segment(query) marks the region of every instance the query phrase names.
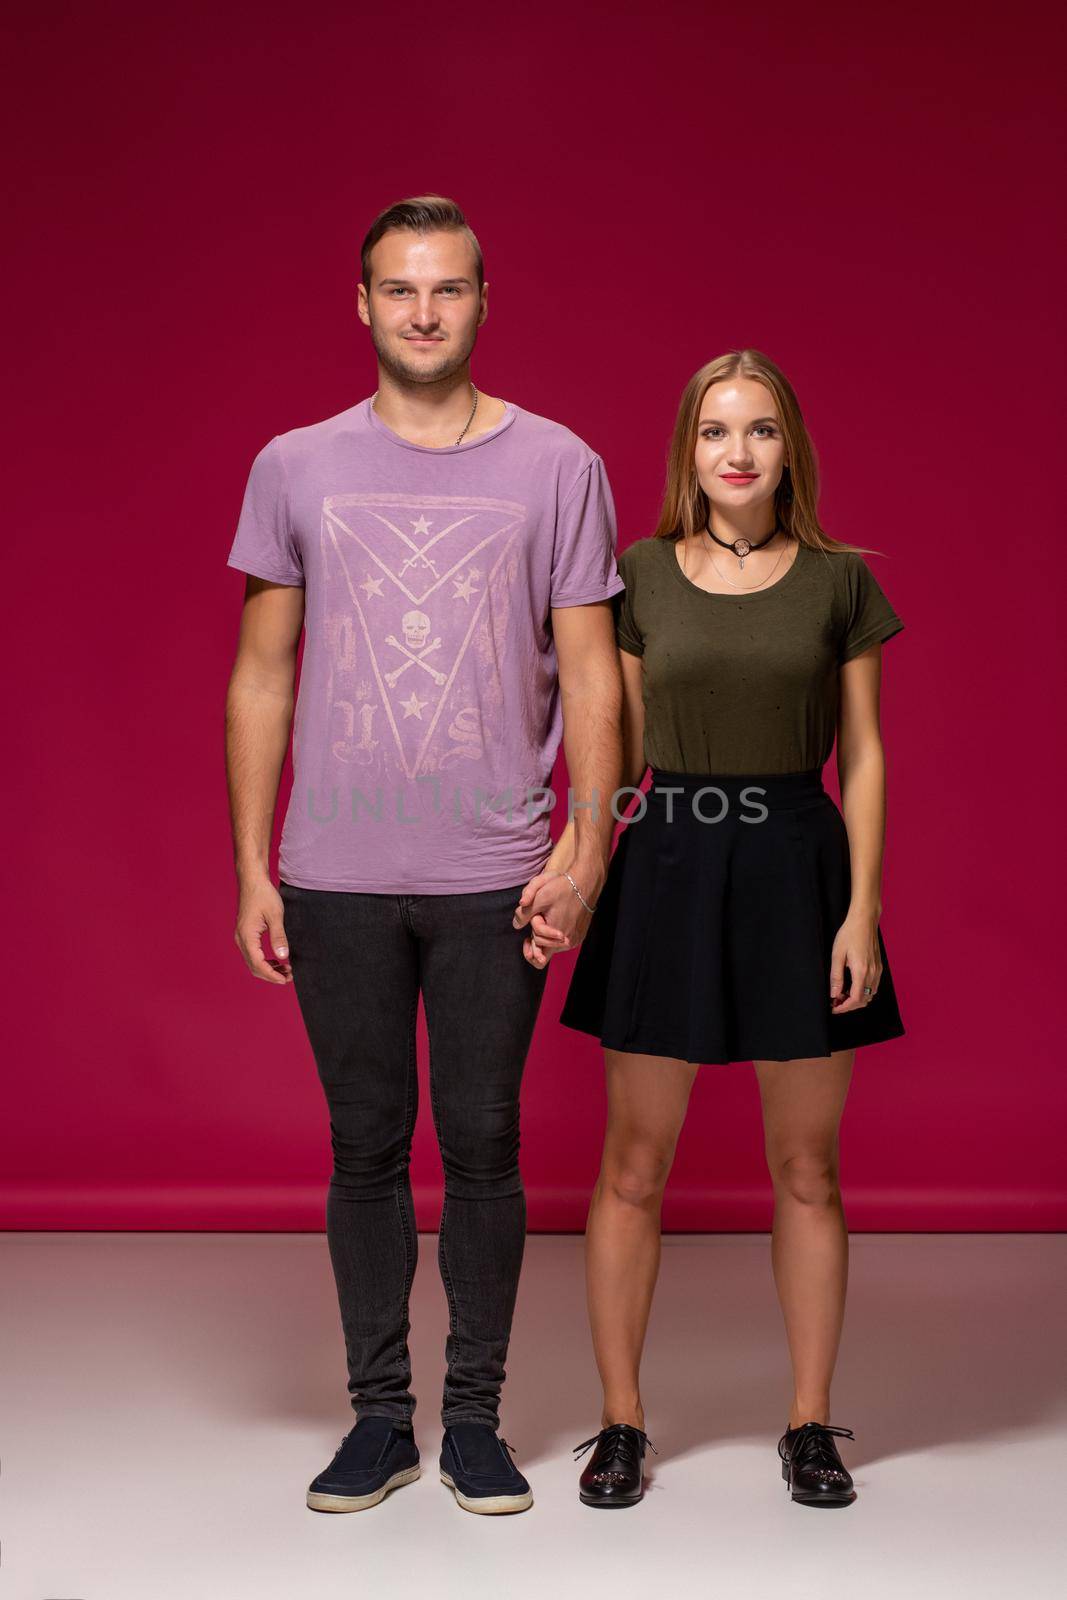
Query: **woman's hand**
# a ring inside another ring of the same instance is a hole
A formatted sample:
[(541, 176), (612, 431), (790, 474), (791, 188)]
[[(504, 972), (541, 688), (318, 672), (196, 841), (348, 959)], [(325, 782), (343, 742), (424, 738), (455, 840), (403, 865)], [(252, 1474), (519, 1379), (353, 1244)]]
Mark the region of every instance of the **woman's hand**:
[[(878, 918), (863, 911), (850, 911), (835, 938), (832, 953), (830, 983), (831, 1006), (835, 1015), (866, 1006), (877, 992), (882, 974), (882, 964), (877, 934)], [(844, 971), (846, 964), (851, 975), (851, 989), (845, 990)], [(870, 996), (863, 994), (866, 986), (872, 990)]]
[(580, 943), (588, 928), (592, 915), (582, 905), (562, 869), (552, 870), (550, 863), (525, 886), (513, 917), (513, 927), (529, 926), (530, 934), (523, 942), (523, 953), (528, 962), (538, 968), (544, 968), (553, 955), (574, 947)]

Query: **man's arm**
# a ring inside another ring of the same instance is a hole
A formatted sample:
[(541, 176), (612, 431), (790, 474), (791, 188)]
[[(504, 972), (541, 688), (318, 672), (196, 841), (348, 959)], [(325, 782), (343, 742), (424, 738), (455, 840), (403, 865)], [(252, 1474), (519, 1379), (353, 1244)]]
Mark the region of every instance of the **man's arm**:
[[(572, 825), (573, 851), (566, 865), (586, 901), (594, 907), (606, 877), (615, 822), (610, 802), (621, 781), (623, 761), (622, 738), (622, 684), (610, 601), (551, 609), (563, 714), (564, 746), (574, 815)], [(570, 947), (581, 942), (591, 918), (566, 878), (545, 869), (524, 890), (515, 926), (529, 925), (538, 934), (550, 927), (565, 935)]]
[[(237, 653), (227, 692), (225, 716), (226, 762), (234, 856), (239, 892), (235, 940), (254, 976), (282, 985), (291, 981), (281, 898), (269, 875), (269, 846), (280, 780), (290, 735), (294, 707), (296, 659), (304, 615), (304, 588), (278, 584), (248, 575)], [(277, 961), (265, 958), (260, 939), (267, 930)]]
[[(648, 768), (644, 755), (643, 667), (641, 658), (620, 648), (618, 656), (622, 677), (622, 790), (640, 789)], [(570, 868), (575, 852), (575, 824), (572, 819), (559, 836), (543, 870), (548, 873)], [(628, 798), (624, 803), (624, 813), (629, 804)]]

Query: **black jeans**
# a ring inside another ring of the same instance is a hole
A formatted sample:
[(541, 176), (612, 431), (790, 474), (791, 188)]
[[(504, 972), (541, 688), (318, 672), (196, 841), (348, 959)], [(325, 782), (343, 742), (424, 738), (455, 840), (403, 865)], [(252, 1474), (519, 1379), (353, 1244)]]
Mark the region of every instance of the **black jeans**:
[(280, 884), (295, 992), (329, 1107), (333, 1165), (326, 1201), (326, 1229), (347, 1351), (349, 1396), (357, 1416), (382, 1415), (407, 1422), (415, 1408), (407, 1337), (409, 1296), (417, 1257), (417, 1233), (409, 1176), (410, 1149), (417, 1109), (416, 1018), (421, 987), (429, 1036), (431, 1106), (446, 1179), (437, 1253), (450, 1314), (442, 1420), (498, 1423), (498, 1407), (525, 1240), (526, 1206), (518, 1162), (520, 1081), (547, 977), (522, 956), (526, 930), (512, 928), (511, 916), (524, 885), (471, 893), (402, 895), (308, 889)]

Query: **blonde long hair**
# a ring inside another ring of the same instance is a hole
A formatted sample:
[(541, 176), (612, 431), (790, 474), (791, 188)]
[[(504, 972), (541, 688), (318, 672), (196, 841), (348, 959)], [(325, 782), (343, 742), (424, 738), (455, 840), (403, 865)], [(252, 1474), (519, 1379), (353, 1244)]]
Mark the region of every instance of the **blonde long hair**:
[(752, 379), (764, 385), (774, 397), (789, 464), (775, 492), (775, 508), (780, 525), (801, 543), (829, 554), (835, 552), (878, 553), (833, 539), (825, 532), (818, 519), (819, 478), (816, 452), (791, 383), (770, 359), (755, 349), (732, 350), (701, 367), (688, 382), (682, 395), (669, 447), (665, 493), (653, 537), (676, 539), (683, 535), (691, 537), (708, 525), (711, 504), (697, 477), (694, 460), (700, 413), (707, 390), (717, 382), (739, 377)]

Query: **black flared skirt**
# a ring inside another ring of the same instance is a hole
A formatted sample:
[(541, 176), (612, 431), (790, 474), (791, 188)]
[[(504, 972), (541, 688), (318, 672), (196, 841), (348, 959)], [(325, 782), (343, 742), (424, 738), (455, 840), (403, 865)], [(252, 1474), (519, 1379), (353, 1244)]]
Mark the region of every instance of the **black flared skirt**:
[(818, 770), (789, 774), (710, 776), (653, 770), (646, 811), (624, 826), (587, 934), (580, 946), (560, 1021), (620, 1051), (668, 1056), (695, 1063), (811, 1058), (899, 1037), (904, 1031), (881, 930), (878, 936), (883, 968), (877, 992), (866, 1006), (836, 1015), (829, 997), (832, 945), (851, 903), (850, 855), (846, 825)]

